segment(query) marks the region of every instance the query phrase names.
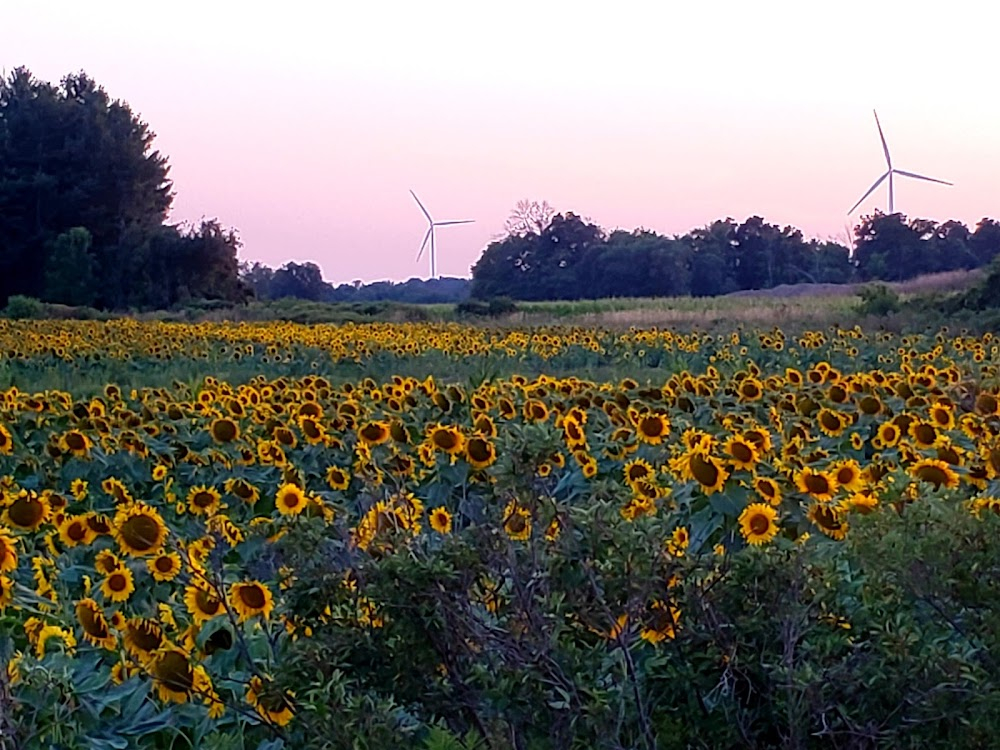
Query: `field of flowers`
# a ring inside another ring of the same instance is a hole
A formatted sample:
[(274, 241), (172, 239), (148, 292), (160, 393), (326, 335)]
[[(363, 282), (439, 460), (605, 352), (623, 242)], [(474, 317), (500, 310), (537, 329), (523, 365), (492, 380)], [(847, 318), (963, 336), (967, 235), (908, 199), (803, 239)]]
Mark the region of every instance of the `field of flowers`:
[[(804, 576), (822, 580), (860, 524), (902, 524), (915, 506), (943, 505), (995, 536), (1000, 505), (1000, 374), (997, 339), (949, 333), (903, 336), (849, 329), (681, 334), (661, 330), (509, 329), (442, 324), (334, 326), (47, 322), (0, 322), (0, 371), (10, 384), (0, 395), (0, 653), (8, 664), (0, 688), (0, 734), (20, 747), (101, 748), (150, 747), (595, 747), (586, 727), (605, 727), (607, 747), (664, 747), (684, 723), (675, 692), (687, 679), (697, 694), (686, 710), (734, 727), (735, 744), (781, 744), (785, 739), (760, 735), (745, 710), (760, 684), (741, 694), (739, 663), (749, 657), (726, 628), (710, 629), (712, 592), (739, 578), (740, 566), (811, 554)], [(822, 649), (848, 661), (864, 650), (863, 627), (890, 628), (878, 618), (806, 584), (810, 627), (822, 628)], [(861, 721), (845, 709), (825, 715), (830, 734), (860, 732)], [(981, 690), (979, 657), (967, 656), (967, 689)], [(885, 741), (872, 727), (863, 740)]]

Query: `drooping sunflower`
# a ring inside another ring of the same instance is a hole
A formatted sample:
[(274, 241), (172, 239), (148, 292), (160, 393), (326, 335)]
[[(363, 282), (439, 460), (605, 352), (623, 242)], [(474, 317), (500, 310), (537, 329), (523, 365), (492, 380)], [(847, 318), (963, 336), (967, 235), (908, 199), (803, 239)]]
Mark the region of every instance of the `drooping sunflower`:
[(91, 543), (97, 536), (87, 523), (87, 515), (72, 515), (65, 517), (59, 527), (59, 536), (61, 541), (68, 549), (79, 545), (86, 545)]
[(326, 480), (328, 485), (333, 489), (342, 491), (348, 488), (350, 481), (350, 473), (344, 468), (336, 466), (329, 466), (326, 472)]
[(137, 617), (126, 620), (123, 626), (123, 641), (126, 651), (141, 663), (145, 663), (164, 643), (164, 636), (161, 624), (155, 620)]
[(221, 498), (221, 494), (213, 487), (209, 487), (205, 485), (199, 485), (191, 488), (188, 493), (186, 499), (187, 506), (191, 513), (197, 515), (213, 515), (218, 511)]
[(428, 429), (427, 436), (428, 442), (436, 449), (453, 456), (460, 454), (463, 450), (465, 445), (465, 438), (461, 431), (455, 427), (438, 424), (432, 426)]
[(0, 614), (13, 602), (14, 588), (14, 580), (5, 575), (0, 575)]
[(184, 598), (185, 605), (191, 615), (195, 625), (200, 625), (223, 613), (224, 609), (223, 603), (213, 592), (202, 586), (191, 584), (186, 587)]
[(229, 478), (224, 485), (224, 489), (228, 494), (232, 495), (248, 505), (255, 505), (259, 498), (259, 489), (245, 479), (239, 478)]
[(134, 578), (131, 570), (128, 567), (122, 566), (117, 569), (109, 573), (105, 578), (100, 587), (101, 592), (104, 597), (111, 602), (120, 603), (128, 600), (135, 590)]
[(838, 486), (835, 477), (830, 473), (814, 469), (809, 466), (805, 466), (794, 474), (796, 485), (801, 492), (808, 495), (821, 502), (829, 502), (837, 492)]
[(246, 696), (247, 702), (268, 722), (280, 727), (287, 725), (294, 716), (294, 695), (288, 691), (282, 691), (268, 681), (265, 683), (260, 677), (255, 675), (250, 679)]
[[(541, 400), (535, 399), (529, 399), (525, 401), (523, 408), (523, 413), (525, 420), (532, 422), (543, 422), (547, 420), (549, 415), (548, 407)], [(503, 407), (503, 399), (500, 406)]]
[(0, 574), (15, 571), (18, 563), (17, 543), (16, 539), (9, 534), (7, 529), (0, 527)]
[(156, 581), (171, 581), (179, 574), (182, 566), (180, 555), (176, 552), (162, 552), (155, 557), (147, 560), (147, 566), (150, 572)]
[(667, 553), (674, 557), (683, 557), (690, 543), (690, 533), (687, 527), (679, 526), (673, 530), (670, 538), (666, 542)]
[(387, 422), (381, 421), (371, 421), (366, 423), (358, 429), (357, 433), (359, 438), (368, 445), (379, 445), (389, 440), (391, 435), (390, 428)]
[(475, 435), (466, 442), (465, 451), (468, 462), (474, 467), (478, 469), (483, 469), (495, 463), (497, 457), (495, 445), (485, 437), (479, 435)]
[(586, 433), (582, 424), (575, 419), (567, 417), (562, 422), (562, 427), (566, 446), (572, 451), (579, 448), (585, 448), (587, 445), (587, 440)]
[(92, 445), (90, 438), (79, 430), (70, 430), (62, 435), (59, 441), (60, 448), (65, 452), (78, 457), (85, 458), (89, 455)]
[(315, 445), (324, 444), (326, 437), (326, 431), (323, 425), (316, 418), (309, 416), (299, 416), (298, 421), (299, 428), (305, 438), (307, 443), (311, 445)]
[(137, 502), (133, 502), (119, 508), (113, 523), (113, 532), (120, 549), (125, 553), (134, 556), (142, 556), (154, 554), (161, 548), (168, 534), (167, 528), (158, 512), (150, 506)]
[(235, 420), (228, 417), (218, 417), (211, 422), (209, 426), (209, 432), (216, 443), (221, 444), (228, 444), (238, 439), (240, 435), (239, 425)]
[(440, 534), (446, 535), (451, 533), (453, 520), (452, 516), (447, 509), (442, 506), (432, 509), (429, 513), (429, 522), (432, 529), (436, 532)]
[(909, 467), (909, 473), (918, 480), (932, 484), (936, 490), (943, 486), (948, 489), (952, 489), (958, 486), (960, 481), (959, 475), (946, 462), (936, 459), (921, 459)]
[(777, 515), (776, 509), (769, 504), (759, 503), (753, 503), (743, 510), (738, 519), (741, 534), (749, 545), (758, 546), (770, 542), (777, 534), (780, 526), (776, 523)]
[(629, 461), (625, 464), (623, 469), (626, 483), (631, 486), (640, 481), (649, 481), (655, 477), (655, 471), (652, 465), (644, 459), (640, 458), (636, 458)]
[(294, 483), (286, 483), (281, 486), (277, 492), (275, 501), (276, 507), (279, 513), (286, 516), (296, 516), (302, 513), (308, 505), (308, 499), (304, 491)]
[(743, 437), (738, 435), (734, 435), (724, 444), (723, 449), (727, 457), (727, 462), (737, 469), (750, 470), (751, 472), (760, 459), (756, 445)]
[(640, 637), (650, 643), (654, 644), (661, 643), (665, 639), (675, 639), (681, 613), (675, 605), (658, 600), (654, 600), (647, 608), (643, 618), (640, 630)]
[(839, 437), (850, 423), (848, 416), (827, 407), (821, 408), (816, 416), (815, 420), (821, 432), (831, 437)]
[(187, 653), (174, 645), (165, 645), (148, 661), (148, 669), (154, 680), (159, 698), (165, 702), (186, 703), (194, 695), (205, 695), (213, 689), (207, 674), (202, 666), (193, 666)]
[(13, 450), (13, 438), (11, 433), (5, 425), (0, 424), (0, 455), (10, 455)]
[(75, 615), (83, 631), (84, 639), (94, 645), (109, 650), (114, 650), (117, 644), (117, 639), (110, 629), (108, 622), (100, 605), (91, 598), (86, 598), (77, 602), (75, 606)]
[(230, 604), (237, 614), (240, 622), (244, 622), (258, 615), (266, 620), (270, 615), (274, 607), (273, 595), (266, 585), (260, 581), (236, 582), (230, 587), (229, 596)]
[(845, 539), (848, 529), (848, 525), (845, 519), (843, 510), (836, 506), (828, 504), (814, 503), (806, 514), (809, 519), (822, 533), (831, 538), (839, 541)]
[(756, 493), (764, 500), (772, 506), (778, 506), (781, 504), (782, 494), (781, 488), (777, 481), (769, 477), (762, 477), (758, 476), (753, 478), (753, 487)]
[(4, 519), (9, 525), (22, 531), (35, 531), (50, 519), (51, 509), (45, 495), (40, 495), (34, 492), (22, 489), (12, 500), (4, 513)]
[(503, 519), (503, 527), (505, 532), (509, 538), (515, 541), (524, 541), (530, 537), (532, 525), (531, 513), (528, 509), (521, 506), (515, 501), (512, 501), (505, 507)]
[(127, 487), (121, 481), (114, 477), (109, 477), (102, 481), (101, 486), (103, 491), (115, 499), (116, 503), (124, 504), (133, 502), (133, 498)]
[(70, 492), (77, 501), (82, 501), (86, 499), (88, 494), (88, 481), (79, 478), (72, 480), (70, 487)]
[(698, 483), (707, 496), (722, 490), (729, 475), (721, 460), (704, 451), (698, 450), (691, 450), (679, 457), (678, 461), (681, 467), (681, 476), (685, 479), (692, 479)]

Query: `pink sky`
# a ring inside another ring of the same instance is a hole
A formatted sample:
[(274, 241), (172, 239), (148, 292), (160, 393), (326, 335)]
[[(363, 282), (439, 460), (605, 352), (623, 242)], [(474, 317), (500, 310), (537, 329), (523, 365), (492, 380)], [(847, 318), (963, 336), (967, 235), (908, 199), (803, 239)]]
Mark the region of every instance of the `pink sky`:
[[(645, 227), (673, 235), (730, 215), (740, 221), (751, 215), (801, 228), (807, 236), (844, 238), (856, 218), (844, 213), (886, 168), (871, 110), (877, 107), (896, 167), (955, 182), (954, 188), (897, 178), (896, 209), (913, 216), (975, 223), (984, 216), (1000, 217), (1000, 96), (996, 92), (996, 33), (1000, 8), (980, 1), (928, 5), (911, 2), (600, 3), (526, 1), (318, 4), (296, 0), (261, 5), (207, 0), (161, 5), (110, 0), (36, 0), (4, 9), (0, 68), (27, 67), (47, 81), (82, 68), (115, 97), (125, 99), (158, 135), (154, 145), (169, 157), (176, 195), (173, 220), (217, 219), (240, 230), (244, 258), (278, 266), (289, 260), (318, 262), (329, 282), (427, 277), (428, 265), (414, 259), (427, 225), (407, 190), (414, 189), (437, 220), (475, 218), (475, 224), (438, 230), (438, 273), (464, 277), (520, 198), (546, 200), (560, 211), (575, 211), (608, 229)], [(886, 206), (884, 186), (861, 206), (861, 213)]]

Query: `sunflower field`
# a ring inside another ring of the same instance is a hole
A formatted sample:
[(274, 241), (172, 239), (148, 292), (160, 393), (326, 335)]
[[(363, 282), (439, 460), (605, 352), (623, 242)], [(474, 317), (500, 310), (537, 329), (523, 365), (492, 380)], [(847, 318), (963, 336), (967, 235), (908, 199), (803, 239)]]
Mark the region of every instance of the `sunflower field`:
[(994, 747), (1000, 706), (1000, 343), (992, 335), (867, 333), (856, 327), (796, 332), (734, 330), (721, 334), (567, 328), (524, 330), (442, 324), (326, 325), (0, 321), (0, 639), (0, 747), (148, 748), (904, 747), (947, 742)]

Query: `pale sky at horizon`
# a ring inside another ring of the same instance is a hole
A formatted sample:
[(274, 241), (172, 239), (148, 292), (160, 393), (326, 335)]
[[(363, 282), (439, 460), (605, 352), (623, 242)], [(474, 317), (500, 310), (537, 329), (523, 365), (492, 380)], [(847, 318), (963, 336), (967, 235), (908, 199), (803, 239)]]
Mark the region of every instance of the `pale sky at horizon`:
[[(23, 66), (50, 82), (82, 68), (115, 98), (125, 99), (157, 135), (154, 146), (169, 157), (175, 197), (172, 221), (214, 218), (240, 231), (243, 258), (278, 266), (289, 260), (316, 262), (333, 283), (428, 276), (427, 260), (414, 261), (427, 224), (407, 191), (413, 188), (437, 220), (475, 218), (476, 224), (438, 229), (439, 274), (464, 277), (520, 198), (536, 199), (587, 217), (607, 229), (644, 227), (674, 235), (728, 216), (740, 221), (751, 215), (798, 227), (809, 237), (844, 239), (858, 216), (845, 212), (886, 169), (871, 109), (877, 108), (896, 167), (956, 183), (953, 188), (896, 177), (896, 209), (914, 217), (961, 220), (972, 228), (984, 215), (1000, 219), (1000, 103), (996, 36), (1000, 6), (980, 2), (702, 2), (531, 2), (317, 3), (287, 0), (267, 10), (251, 2), (181, 1), (164, 6), (115, 0), (0, 2), (0, 70)], [(859, 214), (887, 208), (884, 183), (859, 209)]]

